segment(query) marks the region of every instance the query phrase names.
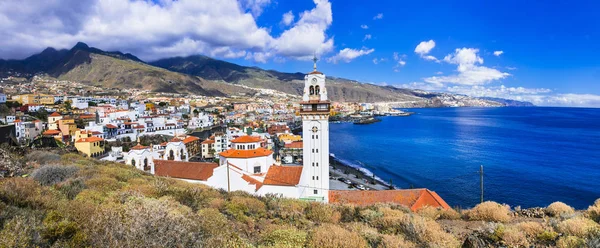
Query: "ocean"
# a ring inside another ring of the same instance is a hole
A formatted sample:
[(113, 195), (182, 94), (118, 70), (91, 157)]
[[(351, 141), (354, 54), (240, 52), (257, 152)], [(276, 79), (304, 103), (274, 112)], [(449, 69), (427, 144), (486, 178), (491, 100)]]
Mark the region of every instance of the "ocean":
[(397, 188), (427, 188), (437, 192), (449, 205), (465, 208), (475, 206), (480, 200), (480, 165), (484, 166), (484, 199), (526, 208), (539, 206), (543, 207), (555, 201), (562, 201), (578, 209), (586, 208), (600, 197), (600, 109), (528, 107), (521, 108), (508, 107), (504, 108), (452, 108), (404, 109), (417, 113), (408, 117), (381, 117), (382, 121), (368, 125), (356, 125), (349, 123), (330, 124), (330, 152), (338, 158), (370, 171), (383, 180), (392, 182)]

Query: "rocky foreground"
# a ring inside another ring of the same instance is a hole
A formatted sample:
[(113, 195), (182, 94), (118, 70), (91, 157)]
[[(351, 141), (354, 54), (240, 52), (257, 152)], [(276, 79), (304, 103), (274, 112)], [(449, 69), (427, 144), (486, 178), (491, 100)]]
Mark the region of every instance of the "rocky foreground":
[(4, 176), (0, 181), (0, 247), (7, 247), (533, 247), (600, 247), (600, 200), (585, 210), (575, 210), (559, 201), (544, 208), (520, 209), (492, 202), (486, 202), (466, 210), (445, 210), (425, 208), (415, 213), (402, 206), (385, 204), (362, 207), (347, 205), (329, 205), (272, 197), (256, 197), (240, 192), (228, 193), (203, 186), (167, 178), (156, 177), (125, 165), (88, 159), (62, 150), (32, 151), (10, 151), (0, 148), (0, 164)]

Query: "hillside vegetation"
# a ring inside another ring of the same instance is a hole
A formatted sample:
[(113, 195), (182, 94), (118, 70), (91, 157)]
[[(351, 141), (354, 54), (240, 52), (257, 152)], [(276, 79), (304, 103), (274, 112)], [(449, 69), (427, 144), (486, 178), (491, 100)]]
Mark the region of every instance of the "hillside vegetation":
[(402, 206), (383, 204), (366, 207), (343, 205), (329, 205), (272, 197), (257, 197), (238, 192), (228, 193), (203, 186), (172, 179), (155, 177), (126, 165), (87, 159), (75, 154), (58, 155), (54, 152), (35, 151), (24, 156), (12, 155), (3, 157), (22, 166), (19, 177), (0, 179), (0, 247), (461, 247), (464, 243), (467, 247), (506, 246), (510, 247), (547, 246), (570, 247), (598, 247), (600, 243), (600, 200), (586, 211), (572, 212), (557, 203), (549, 210), (552, 215), (532, 218), (518, 216), (507, 206), (491, 202), (483, 203), (470, 210), (448, 211), (426, 208), (414, 214)]

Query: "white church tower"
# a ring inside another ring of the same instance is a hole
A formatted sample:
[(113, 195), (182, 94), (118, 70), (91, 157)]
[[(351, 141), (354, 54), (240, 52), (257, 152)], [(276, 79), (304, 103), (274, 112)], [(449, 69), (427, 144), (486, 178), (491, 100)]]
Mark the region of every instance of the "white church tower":
[(299, 185), (301, 199), (328, 202), (329, 178), (329, 126), (330, 104), (327, 98), (327, 92), (325, 86), (325, 75), (315, 69), (317, 60), (315, 56), (314, 61), (314, 70), (305, 76), (305, 84), (302, 102), (299, 103), (301, 108), (299, 112), (303, 123), (303, 169)]

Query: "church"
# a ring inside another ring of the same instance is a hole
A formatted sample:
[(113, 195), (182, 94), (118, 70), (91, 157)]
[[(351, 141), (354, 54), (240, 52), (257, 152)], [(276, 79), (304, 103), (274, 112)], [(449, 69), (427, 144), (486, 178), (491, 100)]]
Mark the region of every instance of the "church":
[(188, 162), (188, 154), (186, 148), (176, 137), (163, 147), (158, 147), (161, 151), (155, 151), (154, 147), (134, 146), (126, 156), (126, 163), (156, 175), (175, 178), (193, 183), (199, 183), (231, 192), (236, 191), (244, 191), (257, 196), (273, 195), (281, 197), (328, 203), (348, 203), (357, 205), (372, 204), (380, 202), (388, 202), (401, 204), (415, 210), (426, 205), (448, 209), (450, 207), (434, 192), (426, 189), (371, 191), (347, 190), (329, 190), (329, 128), (330, 102), (327, 97), (326, 76), (317, 70), (315, 57), (313, 70), (304, 77), (304, 89), (299, 111), (302, 122), (303, 165), (282, 165), (281, 161), (273, 159), (273, 152), (263, 147), (266, 142), (257, 136), (242, 136), (232, 140), (230, 149), (218, 153), (219, 163), (203, 162)]

